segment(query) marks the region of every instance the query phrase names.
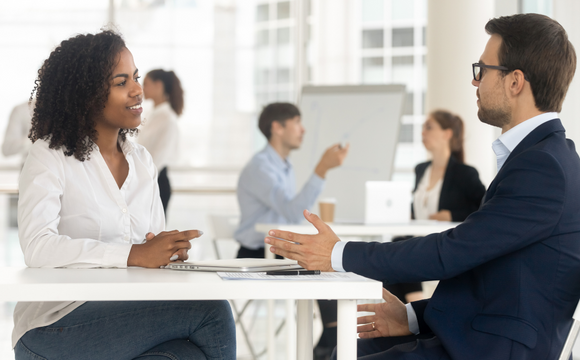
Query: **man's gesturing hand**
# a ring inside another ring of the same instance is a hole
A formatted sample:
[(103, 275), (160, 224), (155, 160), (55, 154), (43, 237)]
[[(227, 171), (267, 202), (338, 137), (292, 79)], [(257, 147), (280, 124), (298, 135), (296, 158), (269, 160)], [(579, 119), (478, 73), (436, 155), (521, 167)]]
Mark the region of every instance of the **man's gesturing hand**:
[[(127, 263), (128, 266), (136, 266), (156, 268), (167, 265), (171, 260), (187, 260), (188, 257), (187, 252), (191, 247), (189, 240), (197, 238), (204, 233), (197, 230), (178, 231), (174, 230), (167, 232), (162, 232), (152, 238), (152, 234), (147, 234), (145, 243), (141, 244), (134, 244), (131, 249)], [(177, 258), (173, 257), (177, 254)]]
[(315, 235), (305, 235), (279, 230), (272, 230), (268, 232), (270, 236), (265, 238), (266, 243), (272, 245), (270, 251), (274, 253), (290, 259), (297, 260), (299, 265), (310, 270), (333, 271), (331, 264), (331, 255), (334, 245), (340, 240), (327, 224), (322, 221), (317, 215), (312, 214), (307, 210), (303, 210), (304, 217), (317, 229), (319, 233)]
[(346, 144), (345, 148), (339, 144), (335, 144), (327, 149), (320, 160), (315, 169), (315, 173), (320, 177), (324, 179), (326, 176), (327, 171), (338, 166), (342, 165), (348, 153), (349, 148), (350, 144)]
[(374, 315), (362, 316), (358, 318), (357, 323), (361, 325), (356, 328), (360, 338), (369, 338), (413, 335), (409, 330), (406, 307), (400, 300), (385, 289), (383, 289), (383, 295), (384, 303), (370, 304), (362, 304), (357, 306), (357, 311), (374, 312)]

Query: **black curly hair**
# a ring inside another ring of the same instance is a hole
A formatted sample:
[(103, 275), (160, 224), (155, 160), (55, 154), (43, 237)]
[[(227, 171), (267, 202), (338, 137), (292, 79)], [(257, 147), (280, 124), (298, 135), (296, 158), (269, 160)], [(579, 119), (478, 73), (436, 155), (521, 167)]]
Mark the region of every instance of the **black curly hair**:
[[(50, 149), (59, 149), (63, 147), (65, 156), (73, 156), (80, 161), (88, 160), (98, 135), (95, 129), (96, 119), (101, 116), (109, 95), (111, 76), (117, 61), (117, 55), (126, 47), (123, 38), (117, 33), (109, 29), (96, 34), (82, 34), (63, 41), (49, 56), (38, 71), (38, 77), (31, 95), (31, 102), (36, 92), (36, 101), (29, 138), (34, 142), (39, 139), (48, 140)], [(137, 129), (120, 129), (119, 136), (125, 142), (127, 134), (134, 135)]]

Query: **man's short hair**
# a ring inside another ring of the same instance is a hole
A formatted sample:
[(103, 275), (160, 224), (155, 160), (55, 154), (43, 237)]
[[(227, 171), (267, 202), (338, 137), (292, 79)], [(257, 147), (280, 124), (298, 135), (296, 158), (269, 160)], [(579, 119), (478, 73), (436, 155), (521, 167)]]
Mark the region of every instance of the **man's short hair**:
[[(520, 69), (530, 83), (536, 106), (542, 112), (560, 112), (566, 94), (575, 72), (576, 64), (576, 56), (574, 48), (568, 39), (567, 33), (558, 22), (544, 15), (528, 13), (496, 18), (489, 21), (485, 27), (487, 33), (491, 35), (496, 34), (502, 37), (502, 43), (498, 53), (499, 65), (507, 67), (511, 71)], [(510, 71), (503, 71), (504, 75)]]
[(272, 124), (275, 120), (284, 126), (285, 121), (301, 115), (299, 109), (294, 105), (290, 103), (273, 103), (264, 107), (259, 117), (258, 126), (261, 131), (269, 141), (271, 137), (271, 130)]

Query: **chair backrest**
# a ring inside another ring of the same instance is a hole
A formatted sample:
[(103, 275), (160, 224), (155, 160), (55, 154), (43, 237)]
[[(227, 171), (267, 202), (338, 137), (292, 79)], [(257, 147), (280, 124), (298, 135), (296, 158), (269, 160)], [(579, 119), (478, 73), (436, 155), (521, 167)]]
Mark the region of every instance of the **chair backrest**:
[[(234, 257), (238, 250), (239, 244), (234, 238), (234, 233), (238, 226), (240, 219), (240, 215), (222, 215), (210, 214), (208, 220), (213, 236), (212, 241), (215, 254), (217, 259), (230, 258)], [(228, 240), (229, 242), (220, 241), (218, 245), (218, 240)]]
[(567, 338), (560, 356), (558, 360), (569, 360), (572, 352), (572, 349), (577, 338), (578, 334), (580, 330), (580, 300), (577, 306), (573, 315), (573, 323)]
[(209, 222), (212, 229), (213, 237), (215, 239), (234, 239), (234, 233), (238, 226), (239, 225), (240, 217), (239, 215), (223, 215), (209, 214)]

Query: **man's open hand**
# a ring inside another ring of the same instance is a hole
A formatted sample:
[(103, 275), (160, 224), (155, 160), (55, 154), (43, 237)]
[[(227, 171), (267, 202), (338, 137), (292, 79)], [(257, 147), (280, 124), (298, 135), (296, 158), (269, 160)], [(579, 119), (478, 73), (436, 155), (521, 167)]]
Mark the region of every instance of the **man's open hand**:
[(331, 264), (331, 255), (334, 245), (340, 240), (328, 225), (321, 220), (317, 215), (311, 214), (308, 210), (304, 210), (303, 214), (307, 221), (314, 225), (319, 233), (315, 235), (306, 235), (278, 230), (270, 230), (268, 235), (265, 239), (266, 243), (272, 245), (270, 251), (276, 254), (290, 259), (297, 260), (299, 265), (309, 270), (333, 271)]
[(383, 298), (386, 302), (374, 304), (362, 304), (357, 306), (357, 311), (373, 312), (375, 315), (360, 316), (357, 321), (358, 326), (357, 331), (361, 339), (368, 338), (413, 335), (409, 330), (407, 313), (405, 305), (396, 297), (383, 288)]

